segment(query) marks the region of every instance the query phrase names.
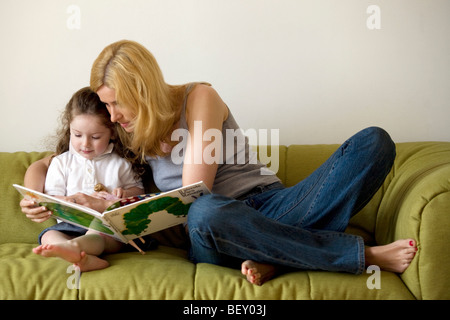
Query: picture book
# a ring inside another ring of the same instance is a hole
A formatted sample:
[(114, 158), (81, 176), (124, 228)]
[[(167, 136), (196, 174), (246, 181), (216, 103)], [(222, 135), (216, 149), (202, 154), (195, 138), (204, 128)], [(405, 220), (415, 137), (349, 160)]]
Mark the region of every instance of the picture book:
[(33, 201), (40, 206), (45, 206), (55, 218), (88, 229), (92, 229), (115, 238), (124, 243), (129, 243), (136, 247), (133, 240), (152, 233), (186, 222), (189, 207), (197, 198), (211, 192), (202, 181), (194, 184), (162, 193), (142, 195), (119, 200), (101, 213), (84, 206), (35, 191), (16, 184), (12, 184), (25, 198)]

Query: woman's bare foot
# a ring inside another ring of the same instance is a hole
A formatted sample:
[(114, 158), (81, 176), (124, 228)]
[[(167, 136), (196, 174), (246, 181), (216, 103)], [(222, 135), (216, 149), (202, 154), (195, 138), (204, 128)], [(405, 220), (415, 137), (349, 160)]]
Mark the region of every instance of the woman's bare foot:
[(276, 268), (272, 265), (260, 263), (255, 262), (251, 260), (245, 260), (241, 266), (241, 270), (242, 274), (246, 276), (247, 280), (251, 283), (259, 286), (272, 278), (276, 273)]
[(87, 254), (83, 251), (82, 253), (81, 251), (81, 260), (78, 262), (73, 264), (81, 269), (79, 270), (83, 272), (84, 272), (103, 269), (108, 267), (109, 266), (109, 262), (96, 256)]
[(77, 244), (70, 241), (56, 244), (44, 244), (37, 247), (33, 249), (33, 253), (46, 257), (58, 257), (63, 259), (69, 262), (74, 263), (79, 262), (81, 258), (81, 253), (79, 248)]
[(402, 239), (386, 245), (371, 247), (366, 247), (365, 254), (366, 265), (376, 265), (380, 267), (380, 269), (397, 273), (403, 273), (408, 268), (418, 249), (417, 250), (416, 242), (412, 239)]

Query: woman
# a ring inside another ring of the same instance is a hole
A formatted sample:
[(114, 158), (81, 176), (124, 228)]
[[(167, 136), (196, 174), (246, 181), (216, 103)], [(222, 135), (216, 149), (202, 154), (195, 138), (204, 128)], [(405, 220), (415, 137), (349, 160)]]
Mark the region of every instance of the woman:
[[(228, 107), (210, 85), (198, 83), (176, 86), (166, 84), (158, 65), (151, 53), (138, 43), (124, 40), (111, 44), (104, 49), (94, 63), (91, 72), (91, 89), (97, 93), (110, 113), (111, 121), (121, 124), (120, 136), (124, 144), (141, 160), (150, 164), (157, 187), (163, 191), (202, 180), (213, 191), (212, 195), (204, 196), (195, 201), (189, 211), (187, 229), (191, 245), (190, 258), (195, 262), (203, 262), (232, 266), (239, 260), (242, 272), (251, 283), (260, 285), (272, 277), (279, 266), (297, 269), (311, 269), (348, 272), (358, 274), (363, 272), (365, 265), (375, 264), (386, 270), (401, 273), (408, 267), (417, 249), (414, 239), (403, 239), (384, 246), (365, 248), (361, 237), (343, 233), (351, 217), (364, 207), (381, 185), (392, 166), (395, 156), (395, 146), (387, 133), (379, 128), (368, 128), (351, 137), (313, 174), (293, 187), (285, 188), (275, 175), (261, 174), (266, 169), (261, 163), (253, 161), (254, 156), (248, 147), (248, 140), (233, 137), (234, 141), (227, 141), (227, 130), (240, 131)], [(48, 161), (44, 159), (30, 166), (25, 178), (25, 185), (39, 190), (44, 179)], [(106, 201), (92, 198), (82, 194), (71, 197), (78, 203), (102, 210), (110, 204)], [(44, 211), (21, 202), (23, 212), (34, 221), (39, 221)], [(222, 132), (221, 136), (215, 136), (224, 153), (219, 156), (211, 149), (210, 132)], [(177, 158), (183, 158), (182, 163), (173, 160), (172, 150), (176, 150)], [(236, 160), (243, 155), (246, 159), (245, 164)], [(179, 130), (185, 130), (187, 134), (180, 138)], [(223, 148), (232, 143), (235, 148)], [(203, 155), (211, 155), (208, 160)]]

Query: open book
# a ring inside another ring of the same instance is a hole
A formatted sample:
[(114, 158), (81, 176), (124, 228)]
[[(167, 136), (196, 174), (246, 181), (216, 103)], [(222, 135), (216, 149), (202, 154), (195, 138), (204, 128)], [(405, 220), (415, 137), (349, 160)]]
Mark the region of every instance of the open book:
[(130, 243), (142, 252), (135, 244), (133, 240), (152, 233), (186, 222), (189, 207), (197, 198), (211, 192), (202, 181), (194, 184), (170, 191), (162, 193), (132, 197), (117, 201), (102, 213), (96, 211), (90, 208), (35, 191), (16, 184), (12, 184), (25, 198), (33, 201), (40, 206), (44, 206), (51, 211), (54, 217), (63, 221), (88, 229), (92, 229), (115, 238), (124, 243)]

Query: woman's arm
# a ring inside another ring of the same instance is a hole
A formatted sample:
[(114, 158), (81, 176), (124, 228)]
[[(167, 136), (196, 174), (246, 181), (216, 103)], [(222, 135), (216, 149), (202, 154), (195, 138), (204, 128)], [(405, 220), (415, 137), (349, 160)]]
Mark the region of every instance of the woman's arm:
[[(45, 191), (44, 190), (46, 174), (50, 163), (51, 156), (47, 157), (39, 160), (31, 164), (27, 170), (24, 177), (24, 186), (31, 189), (41, 192)], [(20, 203), (21, 208), (23, 213), (25, 213), (26, 217), (30, 219), (35, 222), (41, 222), (45, 221), (50, 217), (51, 213), (44, 207), (38, 206), (32, 201), (22, 199)]]
[(122, 188), (118, 188), (114, 190), (113, 189), (113, 194), (114, 194), (119, 198), (127, 198), (133, 196), (141, 195), (145, 193), (143, 188), (137, 187), (131, 187), (131, 188), (119, 190), (117, 190)]
[(25, 174), (24, 179), (24, 186), (30, 189), (32, 189), (40, 192), (44, 192), (44, 189), (47, 171), (50, 163), (51, 155), (35, 162), (30, 165)]
[[(186, 151), (183, 168), (183, 186), (185, 186), (199, 181), (203, 181), (211, 191), (216, 176), (218, 165), (216, 156), (220, 156), (214, 152), (220, 152), (221, 147), (216, 150), (212, 146), (222, 146), (222, 130), (223, 122), (228, 118), (228, 108), (217, 93), (212, 87), (204, 85), (197, 85), (189, 95), (187, 100), (186, 111), (186, 118), (189, 131), (189, 138), (187, 142)], [(214, 137), (211, 142), (208, 133)], [(221, 141), (213, 141), (218, 137)]]

